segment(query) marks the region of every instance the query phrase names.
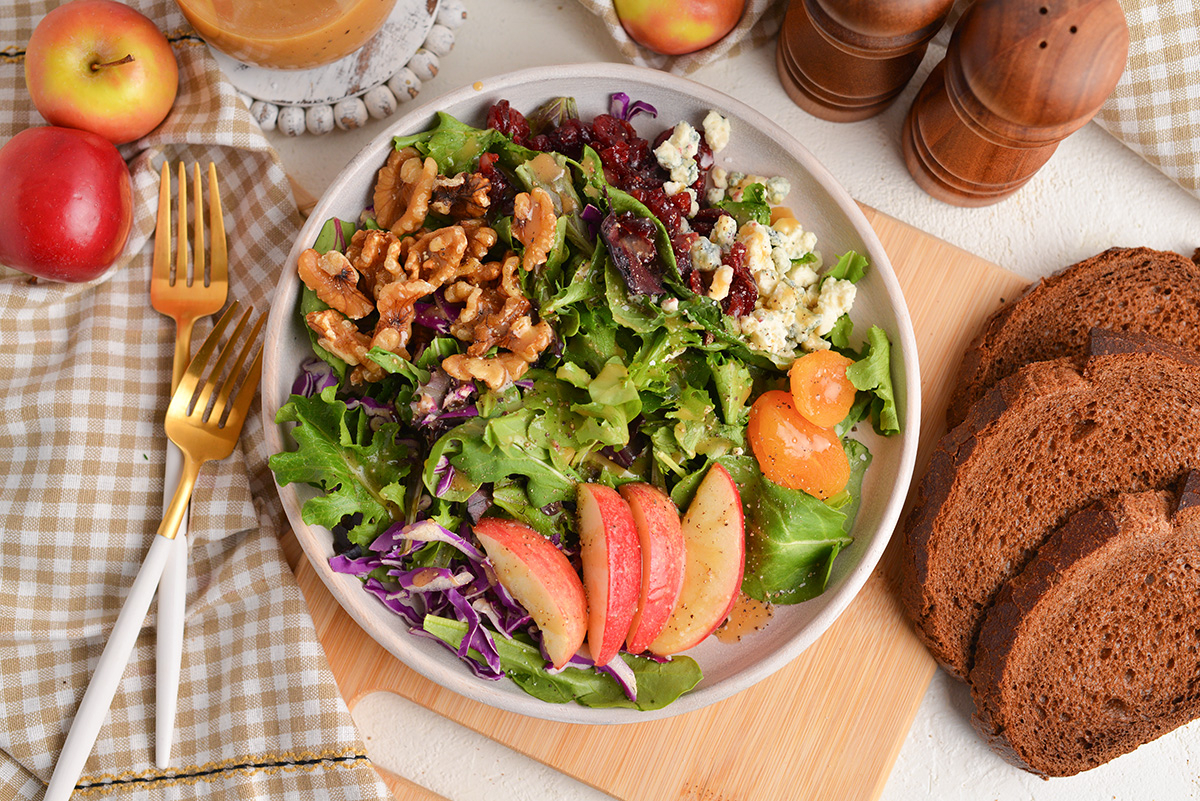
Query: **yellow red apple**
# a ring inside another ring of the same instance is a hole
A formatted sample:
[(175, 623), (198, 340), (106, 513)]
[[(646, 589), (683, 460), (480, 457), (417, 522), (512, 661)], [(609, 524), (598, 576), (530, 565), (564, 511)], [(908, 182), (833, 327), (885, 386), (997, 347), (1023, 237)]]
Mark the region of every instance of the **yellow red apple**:
[(685, 561), (685, 546), (678, 509), (664, 491), (650, 484), (637, 482), (623, 485), (619, 491), (630, 507), (640, 544), (641, 556), (641, 587), (637, 606), (626, 641), (626, 649), (634, 654), (644, 652), (663, 630), (678, 600), (683, 584)]
[(641, 590), (641, 564), (640, 543), (630, 506), (615, 489), (604, 485), (579, 483), (577, 494), (577, 508), (583, 578), (589, 609), (587, 642), (593, 661), (598, 665), (606, 665), (614, 658), (626, 640)]
[(132, 190), (129, 170), (114, 145), (96, 134), (74, 129), (44, 126), (22, 130), (0, 149), (0, 263), (38, 277), (61, 282), (85, 282), (98, 277), (114, 264), (125, 245), (132, 223)]
[(178, 66), (169, 42), (150, 19), (127, 5), (111, 0), (73, 0), (50, 11), (37, 25), (27, 45), (25, 59), (25, 82), (36, 109), (52, 125), (89, 130), (118, 145), (141, 138), (161, 123), (173, 105), (178, 87)]
[(614, 8), (623, 27), (634, 41), (656, 52), (668, 55), (682, 55), (707, 47), (728, 34), (737, 24), (744, 10), (745, 0), (614, 0)]
[(484, 518), (474, 525), (474, 532), (492, 563), (501, 584), (528, 612), (542, 633), (544, 650), (554, 666), (560, 669), (581, 648), (588, 630), (587, 600), (580, 577), (565, 555), (550, 541), (524, 524), (497, 518)]
[(685, 545), (685, 572), (681, 594), (673, 612), (662, 632), (648, 647), (656, 655), (665, 656), (689, 649), (702, 641), (727, 618), (736, 600), (743, 576), (745, 551), (744, 515), (738, 490), (727, 470), (719, 464), (714, 464), (702, 480), (683, 517), (681, 529)]

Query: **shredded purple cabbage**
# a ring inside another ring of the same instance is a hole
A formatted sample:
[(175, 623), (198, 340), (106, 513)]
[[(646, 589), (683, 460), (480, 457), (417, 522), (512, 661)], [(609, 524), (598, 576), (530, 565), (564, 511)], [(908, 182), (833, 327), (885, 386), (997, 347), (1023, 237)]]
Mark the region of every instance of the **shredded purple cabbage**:
[(369, 573), (383, 564), (380, 558), (376, 556), (367, 556), (352, 558), (339, 553), (330, 559), (330, 567), (335, 572), (361, 576)]
[(335, 217), (334, 218), (335, 242), (334, 246), (337, 251), (341, 252), (345, 252), (347, 244), (345, 240), (343, 225), (341, 220)]
[(387, 529), (369, 546), (371, 550), (394, 559), (401, 559), (411, 554), (429, 542), (436, 541), (446, 542), (462, 552), (469, 560), (482, 561), (487, 557), (482, 551), (461, 535), (451, 531), (431, 520), (421, 520), (408, 525), (397, 523)]
[(625, 92), (616, 92), (610, 96), (610, 115), (626, 121), (632, 120), (638, 113), (644, 113), (653, 118), (657, 118), (657, 109), (652, 105), (643, 101), (636, 101), (630, 102), (630, 98)]
[(609, 675), (616, 680), (629, 700), (636, 702), (637, 698), (637, 684), (636, 675), (631, 666), (618, 654), (605, 665), (595, 667), (598, 671)]
[(338, 381), (331, 366), (323, 360), (313, 356), (304, 360), (300, 367), (301, 371), (294, 383), (292, 389), (292, 394), (313, 397), (329, 386), (337, 386)]
[(346, 401), (346, 406), (348, 410), (360, 408), (364, 409), (368, 417), (368, 424), (372, 431), (378, 431), (383, 424), (398, 421), (395, 411), (391, 405), (382, 403), (370, 397), (362, 397), (360, 398), (352, 398)]
[(455, 471), (449, 460), (446, 456), (442, 455), (435, 466), (433, 476), (438, 479), (434, 494), (438, 497), (444, 496), (452, 486), (455, 475)]
[(588, 203), (579, 215), (586, 225), (589, 236), (592, 241), (595, 241), (600, 232), (600, 225), (604, 216), (602, 211), (595, 204)]
[(390, 589), (374, 578), (368, 578), (364, 584), (364, 589), (373, 594), (389, 609), (399, 615), (412, 627), (420, 627), (423, 620), (423, 614), (416, 607), (406, 603), (406, 598), (400, 597), (402, 593), (397, 593)]
[(410, 404), (412, 410), (414, 424), (420, 427), (430, 427), (446, 421), (474, 417), (478, 415), (478, 410), (470, 401), (477, 393), (477, 387), (473, 381), (460, 382), (452, 378), (440, 368), (436, 368), (431, 374), (429, 381), (418, 387)]
[(484, 658), (485, 677), (498, 678), (504, 675), (501, 669), (499, 654), (490, 632), (482, 625), (483, 619), (480, 614), (462, 594), (451, 588), (445, 594), (456, 613), (455, 618), (467, 624), (468, 629), (457, 651), (458, 655), (466, 661), (474, 661), (469, 658), (468, 650), (474, 650)]
[[(592, 669), (610, 676), (616, 681), (629, 700), (636, 702), (637, 698), (637, 684), (636, 675), (631, 666), (618, 654), (607, 664), (602, 666), (596, 665), (593, 659), (581, 652), (577, 652), (561, 668), (554, 668), (548, 664), (546, 668), (548, 673), (557, 674), (569, 668), (587, 670)], [(541, 654), (550, 662), (543, 645)]]
[(492, 505), (492, 497), (489, 489), (485, 487), (480, 487), (466, 500), (466, 511), (472, 523), (477, 523)]
[(433, 330), (439, 334), (449, 334), (451, 321), (437, 311), (437, 306), (429, 302), (421, 301), (414, 304), (415, 315), (414, 323)]

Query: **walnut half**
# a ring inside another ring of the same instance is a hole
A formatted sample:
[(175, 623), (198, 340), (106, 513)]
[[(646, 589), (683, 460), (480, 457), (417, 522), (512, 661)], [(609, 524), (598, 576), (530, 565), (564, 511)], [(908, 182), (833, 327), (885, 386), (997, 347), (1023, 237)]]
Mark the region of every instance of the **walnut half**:
[(360, 319), (374, 310), (374, 304), (357, 287), (360, 275), (345, 255), (335, 250), (320, 255), (315, 249), (308, 248), (299, 255), (297, 268), (300, 278), (326, 304), (352, 319)]
[(545, 263), (554, 243), (557, 218), (553, 201), (547, 192), (540, 187), (535, 187), (531, 192), (518, 194), (515, 199), (512, 218), (514, 235), (525, 246), (521, 264), (524, 270), (528, 271)]

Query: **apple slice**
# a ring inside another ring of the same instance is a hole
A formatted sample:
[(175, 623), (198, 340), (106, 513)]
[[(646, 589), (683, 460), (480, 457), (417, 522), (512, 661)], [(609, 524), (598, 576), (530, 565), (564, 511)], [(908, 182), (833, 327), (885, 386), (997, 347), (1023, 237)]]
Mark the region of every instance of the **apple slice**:
[(636, 610), (641, 589), (641, 559), (639, 538), (630, 506), (617, 491), (606, 485), (579, 483), (577, 494), (577, 503), (583, 579), (589, 607), (587, 640), (593, 661), (602, 667), (612, 660), (624, 642)]
[(641, 590), (626, 642), (627, 651), (641, 654), (661, 633), (676, 604), (683, 586), (685, 564), (685, 547), (678, 510), (667, 494), (657, 487), (646, 483), (632, 483), (621, 486), (619, 491), (630, 507), (641, 546)]
[(501, 584), (529, 613), (542, 632), (545, 651), (556, 668), (562, 668), (581, 647), (587, 632), (588, 617), (586, 596), (579, 576), (568, 559), (553, 543), (524, 524), (497, 518), (484, 518), (474, 525), (474, 531), (492, 563)]
[(685, 546), (685, 571), (681, 594), (673, 612), (660, 635), (650, 644), (649, 650), (656, 655), (665, 656), (689, 649), (703, 640), (727, 618), (736, 600), (743, 576), (745, 550), (744, 517), (738, 489), (727, 470), (719, 464), (714, 464), (699, 485), (681, 523), (681, 531)]

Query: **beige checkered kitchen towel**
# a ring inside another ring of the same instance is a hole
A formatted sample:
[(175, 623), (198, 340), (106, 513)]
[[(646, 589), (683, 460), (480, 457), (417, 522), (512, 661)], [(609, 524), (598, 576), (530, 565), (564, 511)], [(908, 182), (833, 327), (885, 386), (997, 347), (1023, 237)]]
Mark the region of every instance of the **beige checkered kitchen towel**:
[(1195, 0), (1121, 0), (1130, 30), (1131, 45), (1126, 67), (1118, 85), (1095, 119), (1098, 124), (1192, 194), (1200, 198), (1200, 4)]
[[(170, 35), (180, 66), (180, 93), (170, 117), (151, 135), (122, 149), (132, 167), (137, 215), (130, 245), (117, 268), (91, 284), (30, 283), (27, 276), (0, 266), (0, 577), (0, 798), (40, 798), (92, 670), (161, 517), (166, 438), (162, 428), (171, 370), (175, 324), (150, 308), (148, 290), (158, 170), (164, 160), (218, 164), (230, 241), (231, 297), (265, 307), (300, 223), (281, 163), (203, 46), (180, 33), (186, 23), (169, 0), (133, 0)], [(310, 616), (276, 541), (282, 514), (269, 473), (260, 422), (254, 410), (235, 456), (204, 468), (193, 498), (186, 631), (173, 771), (153, 767), (154, 641), (152, 618), (146, 624), (75, 798), (359, 799), (388, 797), (371, 766), (315, 636)], [(42, 124), (24, 88), (22, 51), (35, 24), (57, 1), (19, 0), (0, 14), (0, 143), (26, 127)]]
[(691, 54), (672, 57), (656, 53), (635, 43), (620, 24), (612, 0), (578, 0), (584, 7), (601, 18), (624, 56), (635, 64), (684, 75), (718, 59), (735, 56), (744, 50), (749, 50), (773, 40), (779, 29), (787, 4), (786, 0), (749, 0), (738, 24), (731, 32), (713, 45)]

